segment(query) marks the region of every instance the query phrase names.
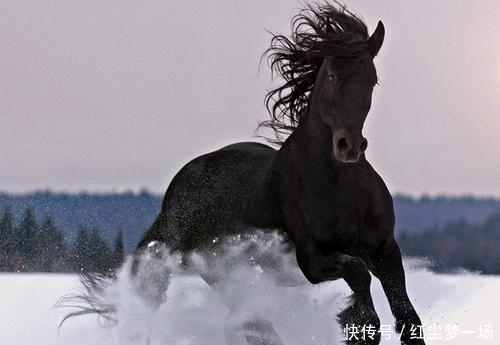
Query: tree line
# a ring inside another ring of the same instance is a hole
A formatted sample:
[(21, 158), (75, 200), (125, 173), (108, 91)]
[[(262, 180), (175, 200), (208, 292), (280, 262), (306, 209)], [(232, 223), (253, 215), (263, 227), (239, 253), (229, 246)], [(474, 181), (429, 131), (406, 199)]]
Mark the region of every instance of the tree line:
[(490, 216), (483, 223), (473, 224), (463, 219), (458, 221), (449, 222), (441, 227), (435, 226), (422, 233), (414, 234), (403, 232), (398, 238), (398, 242), (404, 255), (430, 258), (434, 270), (444, 272), (452, 271), (459, 268), (463, 268), (487, 274), (500, 274), (500, 214)]
[(123, 233), (118, 231), (113, 243), (108, 243), (100, 234), (99, 229), (82, 227), (77, 232), (76, 241), (67, 241), (63, 233), (57, 226), (51, 216), (46, 216), (42, 221), (38, 223), (34, 210), (30, 207), (26, 208), (21, 219), (17, 224), (14, 220), (12, 209), (8, 206), (3, 209), (0, 219), (0, 271), (21, 272), (94, 272), (106, 273), (120, 266), (124, 258)]
[[(114, 241), (110, 243), (103, 238), (100, 231), (96, 228), (82, 227), (78, 229), (75, 240), (69, 242), (50, 216), (46, 216), (42, 221), (38, 222), (33, 208), (27, 206), (17, 225), (14, 219), (12, 209), (6, 205), (0, 217), (0, 271), (41, 272), (79, 272), (84, 271), (105, 273), (120, 266), (124, 258), (123, 233), (117, 230)], [(500, 274), (500, 212), (479, 223), (472, 223), (466, 220), (448, 222), (441, 226), (437, 225), (423, 232), (399, 232), (397, 239), (404, 255), (430, 258), (433, 265), (435, 271), (451, 271), (458, 268), (464, 268), (488, 274)]]

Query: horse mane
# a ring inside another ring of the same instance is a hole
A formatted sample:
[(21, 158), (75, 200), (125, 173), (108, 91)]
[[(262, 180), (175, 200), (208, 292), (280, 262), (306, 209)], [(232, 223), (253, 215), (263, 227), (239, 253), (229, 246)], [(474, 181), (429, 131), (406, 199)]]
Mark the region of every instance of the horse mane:
[(270, 46), (262, 56), (266, 56), (273, 75), (277, 74), (285, 81), (282, 85), (269, 91), (265, 98), (265, 104), (271, 119), (259, 123), (258, 129), (267, 128), (273, 129), (276, 139), (266, 139), (274, 144), (280, 144), (284, 141), (283, 136), (291, 133), (306, 115), (315, 81), (323, 60), (327, 57), (340, 64), (363, 59), (368, 47), (367, 41), (369, 37), (366, 24), (343, 5), (335, 0), (334, 4), (320, 4), (308, 5), (293, 17), (291, 24), (292, 33), (290, 37), (279, 34), (273, 34)]

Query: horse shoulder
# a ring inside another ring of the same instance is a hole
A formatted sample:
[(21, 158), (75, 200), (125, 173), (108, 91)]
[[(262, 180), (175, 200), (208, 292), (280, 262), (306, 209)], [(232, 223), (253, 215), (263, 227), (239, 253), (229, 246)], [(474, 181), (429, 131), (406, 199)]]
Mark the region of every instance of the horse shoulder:
[(363, 225), (360, 231), (360, 241), (361, 251), (369, 255), (375, 251), (386, 243), (394, 238), (394, 230), (395, 220), (393, 204), (393, 199), (384, 181), (372, 167), (371, 169), (371, 187), (372, 191), (364, 213)]

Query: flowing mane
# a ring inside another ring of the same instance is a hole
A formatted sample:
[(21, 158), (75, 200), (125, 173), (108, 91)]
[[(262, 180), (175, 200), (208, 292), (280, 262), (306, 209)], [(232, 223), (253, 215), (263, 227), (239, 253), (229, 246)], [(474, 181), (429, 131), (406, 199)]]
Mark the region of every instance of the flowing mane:
[(331, 58), (338, 64), (354, 63), (365, 56), (368, 48), (367, 41), (369, 37), (367, 27), (362, 20), (339, 3), (335, 1), (334, 5), (328, 4), (321, 4), (309, 5), (298, 13), (292, 20), (292, 33), (290, 37), (278, 34), (272, 37), (270, 48), (265, 53), (273, 75), (278, 74), (285, 81), (282, 85), (268, 92), (265, 98), (265, 103), (271, 118), (259, 124), (259, 129), (265, 127), (270, 128), (274, 131), (276, 138), (267, 140), (280, 145), (284, 140), (283, 136), (292, 132), (306, 115), (315, 81), (324, 58)]

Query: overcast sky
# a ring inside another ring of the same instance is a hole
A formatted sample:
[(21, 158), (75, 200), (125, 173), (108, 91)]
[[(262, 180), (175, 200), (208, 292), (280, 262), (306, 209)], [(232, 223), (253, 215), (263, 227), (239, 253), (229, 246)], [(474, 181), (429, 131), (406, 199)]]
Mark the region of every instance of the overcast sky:
[[(17, 192), (48, 188), (69, 191), (118, 191), (145, 188), (162, 193), (175, 172), (192, 157), (236, 141), (252, 140), (257, 122), (267, 117), (263, 104), (264, 93), (271, 86), (268, 68), (263, 64), (259, 70), (259, 57), (270, 41), (265, 29), (288, 33), (290, 18), (300, 4), (293, 0), (147, 1), (102, 0), (0, 1), (0, 190)], [(381, 85), (376, 87), (372, 110), (364, 127), (369, 142), (367, 157), (385, 179), (391, 191), (404, 193), (500, 195), (500, 1), (384, 1), (356, 0), (347, 4), (363, 17), (371, 32), (380, 18), (386, 26), (386, 40), (376, 60)]]

